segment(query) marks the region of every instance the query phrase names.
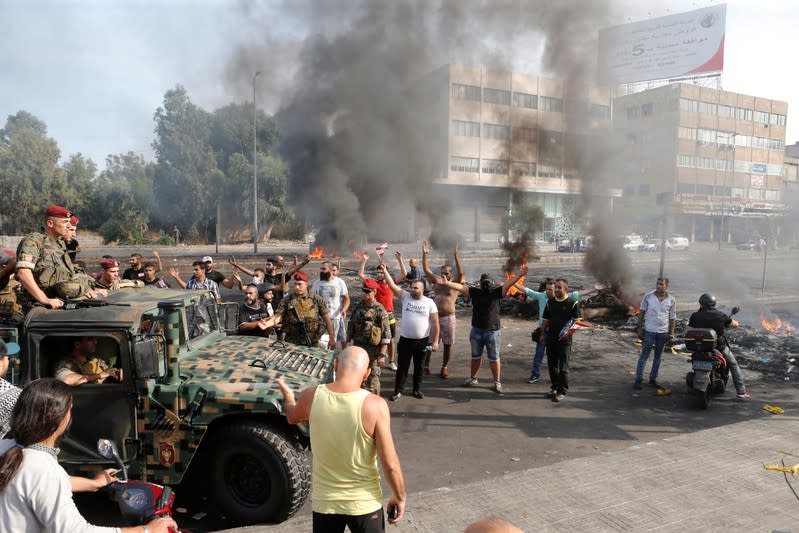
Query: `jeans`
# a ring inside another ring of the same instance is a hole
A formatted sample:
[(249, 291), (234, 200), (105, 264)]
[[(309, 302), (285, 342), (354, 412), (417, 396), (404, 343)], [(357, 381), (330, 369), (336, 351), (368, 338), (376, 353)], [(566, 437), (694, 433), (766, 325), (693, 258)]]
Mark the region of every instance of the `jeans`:
[(654, 345), (654, 355), (651, 369), (649, 377), (649, 381), (656, 381), (658, 374), (661, 361), (661, 357), (667, 337), (667, 333), (657, 333), (648, 331), (644, 331), (644, 335), (642, 348), (637, 365), (635, 382), (639, 383), (643, 381), (643, 371), (651, 350)]
[(721, 352), (725, 356), (733, 381), (737, 393), (742, 393), (746, 390), (741, 371), (736, 359), (727, 345)]
[(471, 355), (471, 359), (481, 359), (484, 347), (490, 362), (499, 361), (500, 355), (500, 347), (501, 337), (500, 330), (489, 330), (472, 327), (470, 333)]
[(544, 356), (546, 352), (546, 343), (536, 343), (536, 348), (534, 356), (532, 369), (531, 372), (531, 377), (540, 377), (540, 370), (542, 361)]

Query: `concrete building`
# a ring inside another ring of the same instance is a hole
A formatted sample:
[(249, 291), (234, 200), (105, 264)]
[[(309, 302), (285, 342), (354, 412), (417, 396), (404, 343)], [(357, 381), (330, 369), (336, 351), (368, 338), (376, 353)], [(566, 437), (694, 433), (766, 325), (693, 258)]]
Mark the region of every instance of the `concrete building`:
[[(610, 92), (596, 87), (567, 88), (562, 81), (511, 72), (459, 65), (447, 65), (431, 72), (413, 87), (423, 131), (433, 132), (425, 144), (430, 153), (439, 154), (434, 185), (451, 199), (454, 207), (454, 224), (464, 240), (495, 241), (504, 233), (504, 221), (516, 203), (540, 205), (544, 213), (544, 228), (539, 238), (549, 239), (555, 234), (575, 237), (582, 235), (578, 213), (582, 178), (572, 162), (578, 159), (578, 146), (591, 136), (607, 134), (610, 118)], [(608, 204), (620, 191), (607, 191)], [(424, 221), (417, 219), (417, 229), (424, 231)]]
[(616, 181), (624, 192), (616, 207), (637, 231), (657, 235), (662, 202), (669, 202), (668, 233), (680, 233), (694, 240), (717, 241), (732, 242), (763, 234), (779, 240), (782, 218), (786, 213), (784, 175), (787, 102), (774, 100), (689, 84), (673, 84), (620, 97), (614, 99), (613, 128), (621, 157)]

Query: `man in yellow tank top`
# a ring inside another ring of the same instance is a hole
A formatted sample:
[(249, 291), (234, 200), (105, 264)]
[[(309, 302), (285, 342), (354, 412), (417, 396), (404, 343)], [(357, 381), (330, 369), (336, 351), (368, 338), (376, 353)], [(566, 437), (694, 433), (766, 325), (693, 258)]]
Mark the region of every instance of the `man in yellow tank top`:
[(405, 513), (406, 493), (403, 475), (391, 432), (389, 409), (384, 399), (360, 388), (370, 372), (368, 354), (362, 347), (350, 346), (341, 351), (334, 362), (336, 377), (335, 382), (305, 389), (295, 401), (294, 393), (281, 376), (276, 380), (284, 397), (283, 409), (290, 424), (310, 421), (310, 433), (313, 462), (312, 491), (313, 529), (314, 533), (343, 532), (346, 525), (352, 533), (379, 533), (385, 531), (380, 475), (377, 462), (378, 457), (388, 484), (393, 493), (388, 502), (389, 513), (396, 508), (396, 515), (387, 519), (390, 524), (397, 524)]

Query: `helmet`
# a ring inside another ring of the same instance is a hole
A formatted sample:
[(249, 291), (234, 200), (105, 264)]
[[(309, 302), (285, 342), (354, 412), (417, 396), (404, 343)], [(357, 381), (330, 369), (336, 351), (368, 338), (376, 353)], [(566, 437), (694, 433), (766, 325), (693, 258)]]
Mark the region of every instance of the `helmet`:
[(715, 309), (716, 305), (716, 297), (709, 293), (705, 293), (700, 296), (699, 301), (701, 308), (706, 309)]

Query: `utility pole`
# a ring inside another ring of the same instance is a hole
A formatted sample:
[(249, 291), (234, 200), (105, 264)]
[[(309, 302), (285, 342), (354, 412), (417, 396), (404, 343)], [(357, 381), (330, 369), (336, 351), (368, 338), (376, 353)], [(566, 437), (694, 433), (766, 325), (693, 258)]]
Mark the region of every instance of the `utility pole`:
[(257, 255), (258, 233), (257, 202), (257, 121), (256, 98), (256, 79), (261, 73), (260, 71), (256, 71), (253, 77), (253, 139), (254, 143), (253, 148), (253, 219), (252, 223), (253, 239), (253, 253)]

